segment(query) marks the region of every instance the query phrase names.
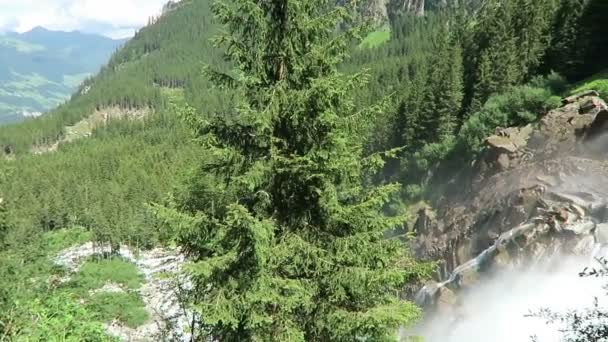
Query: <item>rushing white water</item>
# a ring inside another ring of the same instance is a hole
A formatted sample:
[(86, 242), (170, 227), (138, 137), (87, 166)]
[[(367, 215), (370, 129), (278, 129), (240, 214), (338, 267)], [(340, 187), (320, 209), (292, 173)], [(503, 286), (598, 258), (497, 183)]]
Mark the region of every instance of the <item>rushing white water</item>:
[(599, 300), (600, 305), (608, 307), (603, 286), (608, 280), (594, 277), (580, 277), (579, 273), (587, 266), (599, 266), (599, 264), (590, 262), (590, 257), (556, 256), (542, 264), (538, 264), (526, 270), (504, 272), (483, 281), (466, 293), (459, 294), (462, 304), (457, 315), (458, 321), (454, 322), (452, 317), (445, 315), (438, 315), (426, 324), (422, 332), (426, 342), (484, 342), (488, 341), (503, 342), (531, 341), (531, 336), (536, 335), (539, 341), (554, 342), (561, 341), (560, 327), (556, 325), (548, 325), (545, 319), (526, 317), (531, 311), (537, 311), (542, 308), (548, 308), (558, 312), (565, 312), (571, 309), (581, 309), (591, 307), (596, 296)]

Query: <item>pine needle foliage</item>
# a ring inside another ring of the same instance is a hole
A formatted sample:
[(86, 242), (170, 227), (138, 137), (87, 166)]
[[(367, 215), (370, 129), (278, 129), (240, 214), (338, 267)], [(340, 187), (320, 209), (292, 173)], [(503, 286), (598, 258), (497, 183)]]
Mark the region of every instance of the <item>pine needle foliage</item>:
[(401, 239), (385, 237), (385, 233), (401, 225), (405, 217), (384, 215), (384, 207), (400, 189), (398, 183), (369, 188), (363, 185), (371, 173), (383, 165), (379, 155), (363, 156), (365, 140), (360, 135), (382, 105), (358, 109), (351, 94), (368, 80), (364, 73), (346, 75), (339, 72), (337, 66), (344, 58), (354, 39), (360, 39), (361, 29), (352, 23), (351, 11), (328, 0), (229, 0), (214, 3), (213, 11), (227, 31), (214, 40), (236, 69), (229, 73), (205, 70), (216, 85), (242, 95), (231, 113), (218, 113), (205, 120), (192, 118), (192, 123), (208, 155), (172, 208), (156, 207), (157, 213), (175, 232), (177, 241), (194, 260), (189, 269), (195, 284), (192, 304), (201, 317), (201, 330), (222, 341), (372, 341), (395, 340), (398, 328), (411, 323), (421, 314), (414, 304), (400, 300), (399, 293), (405, 284), (428, 275), (429, 267), (416, 263)]

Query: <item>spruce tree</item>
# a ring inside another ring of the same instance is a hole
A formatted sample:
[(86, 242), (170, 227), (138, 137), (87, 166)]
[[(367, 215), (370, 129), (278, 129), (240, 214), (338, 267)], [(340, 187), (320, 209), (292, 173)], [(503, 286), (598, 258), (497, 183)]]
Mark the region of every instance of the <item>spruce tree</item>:
[(9, 233), (10, 227), (9, 213), (3, 198), (0, 198), (0, 252), (4, 251), (6, 241), (6, 237)]
[(529, 75), (537, 74), (551, 40), (551, 33), (553, 21), (557, 7), (555, 0), (514, 0), (513, 14), (512, 19), (517, 45), (516, 53), (519, 64), (519, 71), (525, 80), (529, 79)]
[(555, 71), (563, 74), (570, 79), (576, 79), (584, 62), (584, 56), (586, 48), (586, 40), (582, 34), (582, 18), (585, 8), (586, 0), (561, 0), (553, 24), (551, 44), (547, 51), (545, 59), (545, 67), (546, 71)]
[(260, 2), (253, 0), (217, 1), (213, 8), (217, 18), (228, 31), (216, 40), (236, 68), (235, 72), (225, 73), (207, 70), (213, 81), (242, 95), (231, 113), (218, 113), (206, 121), (187, 114), (209, 154), (189, 183), (184, 194), (178, 196), (175, 209), (158, 208), (158, 213), (176, 232), (176, 239), (194, 261), (189, 269), (194, 284), (193, 307), (200, 315), (204, 331), (222, 341), (352, 341), (360, 339), (372, 341), (394, 340), (399, 327), (412, 322), (420, 313), (413, 304), (399, 299), (398, 294), (404, 284), (427, 274), (428, 268), (415, 263), (400, 238), (386, 239), (385, 233), (403, 223), (403, 217), (383, 216), (383, 207), (399, 189), (397, 184), (369, 188), (362, 185), (372, 171), (382, 164), (380, 156), (362, 156), (364, 138), (359, 134), (378, 108), (356, 108), (351, 93), (365, 82), (365, 74), (345, 75), (338, 73), (337, 66), (344, 58), (352, 37), (358, 37), (358, 28), (336, 32), (337, 27), (349, 27), (350, 11), (327, 0), (276, 0)]
[(411, 152), (420, 148), (430, 141), (433, 137), (431, 132), (426, 129), (429, 120), (423, 114), (423, 108), (425, 105), (425, 98), (429, 91), (427, 81), (429, 76), (428, 65), (421, 63), (418, 67), (414, 76), (405, 86), (403, 98), (399, 105), (397, 110), (399, 121), (399, 129), (401, 133), (401, 145), (405, 146), (406, 152)]
[(492, 0), (485, 5), (475, 29), (474, 37), (475, 63), (473, 89), (470, 112), (478, 110), (492, 94), (499, 92), (512, 85), (516, 84), (522, 80), (523, 74), (520, 68), (517, 51), (517, 41), (515, 35), (513, 23), (514, 2)]
[(445, 25), (435, 35), (434, 49), (435, 53), (431, 56), (429, 62), (431, 67), (428, 76), (426, 91), (425, 102), (422, 108), (424, 117), (428, 118), (429, 122), (425, 128), (433, 137), (429, 142), (440, 142), (451, 137), (455, 134), (458, 123), (458, 115), (461, 109), (463, 97), (463, 71), (462, 50), (460, 44), (452, 39), (455, 39)]
[(579, 77), (586, 77), (592, 75), (597, 72), (603, 71), (608, 65), (606, 56), (608, 53), (608, 27), (605, 22), (606, 15), (608, 14), (608, 3), (604, 0), (588, 0), (582, 18), (583, 28), (580, 40), (582, 44), (586, 44), (584, 54), (584, 65), (579, 72)]

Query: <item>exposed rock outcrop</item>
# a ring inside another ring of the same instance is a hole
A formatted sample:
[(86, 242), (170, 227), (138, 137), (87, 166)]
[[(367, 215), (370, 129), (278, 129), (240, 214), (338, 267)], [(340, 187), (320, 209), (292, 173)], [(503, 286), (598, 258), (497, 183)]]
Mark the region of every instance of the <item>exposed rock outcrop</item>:
[[(366, 2), (362, 2), (354, 0), (338, 0), (337, 3), (340, 4), (351, 3), (355, 5), (362, 14), (378, 23), (383, 23), (387, 21), (389, 14), (397, 12), (400, 13), (411, 13), (420, 16), (424, 16), (426, 8), (425, 0), (371, 0)], [(447, 0), (443, 0), (447, 4)]]
[(41, 154), (55, 152), (61, 144), (68, 143), (91, 136), (94, 130), (98, 128), (106, 125), (113, 120), (142, 120), (152, 112), (152, 109), (146, 107), (140, 108), (128, 109), (116, 106), (104, 107), (97, 109), (94, 113), (73, 125), (64, 127), (64, 135), (57, 140), (51, 143), (34, 145), (31, 149), (32, 154)]
[(425, 13), (425, 0), (400, 0), (401, 4), (400, 3), (401, 10), (410, 13), (412, 13), (418, 16), (423, 16)]
[(171, 0), (166, 3), (165, 4), (162, 9), (161, 15), (164, 15), (176, 9), (182, 4), (181, 1), (182, 0)]
[(484, 161), (497, 171), (503, 171), (517, 166), (521, 161), (525, 161), (530, 156), (530, 152), (527, 148), (528, 142), (533, 131), (532, 125), (528, 125), (520, 128), (514, 127), (504, 129), (500, 128), (496, 130), (496, 134), (489, 137), (484, 142), (487, 148)]

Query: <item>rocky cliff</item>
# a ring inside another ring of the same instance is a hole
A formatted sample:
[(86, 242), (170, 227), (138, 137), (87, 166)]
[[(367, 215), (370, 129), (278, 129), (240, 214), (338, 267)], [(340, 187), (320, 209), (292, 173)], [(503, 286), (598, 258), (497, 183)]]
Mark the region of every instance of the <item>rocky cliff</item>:
[(425, 0), (402, 0), (402, 10), (412, 13), (416, 14), (416, 15), (420, 16), (424, 15), (425, 11)]
[(435, 205), (436, 211), (429, 208), (421, 209), (413, 229), (417, 236), (414, 246), (420, 258), (442, 261), (436, 282), (430, 282), (418, 293), (417, 301), (428, 309), (442, 311), (454, 310), (459, 292), (476, 285), (491, 271), (501, 271), (529, 265), (557, 254), (565, 255), (578, 254), (590, 255), (603, 249), (608, 243), (608, 134), (608, 107), (595, 91), (590, 91), (564, 99), (562, 107), (546, 114), (538, 124), (522, 127), (499, 129), (485, 140), (486, 150), (473, 166), (474, 172), (457, 180), (460, 187), (446, 195)]
[[(388, 20), (389, 12), (412, 13), (418, 16), (424, 16), (428, 4), (423, 0), (369, 0), (371, 1), (361, 2), (357, 1), (353, 3), (358, 7), (365, 16), (379, 22), (384, 22)], [(449, 0), (439, 0), (438, 6), (447, 6)], [(355, 0), (338, 0), (338, 4), (348, 3)]]

